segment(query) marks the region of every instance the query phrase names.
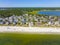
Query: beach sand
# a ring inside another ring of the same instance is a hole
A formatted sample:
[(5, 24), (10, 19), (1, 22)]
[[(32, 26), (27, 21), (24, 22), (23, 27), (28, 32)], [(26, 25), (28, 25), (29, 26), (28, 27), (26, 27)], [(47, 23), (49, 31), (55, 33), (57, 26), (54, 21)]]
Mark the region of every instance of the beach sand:
[(38, 33), (42, 34), (46, 34), (44, 33), (51, 34), (60, 34), (60, 28), (55, 28), (57, 27), (53, 28), (55, 27), (26, 27), (14, 26), (0, 26), (0, 32), (13, 32), (26, 33), (31, 33), (31, 34), (35, 33), (40, 34)]

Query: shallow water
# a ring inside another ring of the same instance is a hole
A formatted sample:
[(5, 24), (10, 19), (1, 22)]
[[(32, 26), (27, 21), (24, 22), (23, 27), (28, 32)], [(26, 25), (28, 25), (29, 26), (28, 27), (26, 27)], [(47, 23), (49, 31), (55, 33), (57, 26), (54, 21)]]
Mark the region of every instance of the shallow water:
[(47, 15), (59, 16), (60, 16), (60, 11), (41, 11), (39, 12), (38, 13), (38, 14)]

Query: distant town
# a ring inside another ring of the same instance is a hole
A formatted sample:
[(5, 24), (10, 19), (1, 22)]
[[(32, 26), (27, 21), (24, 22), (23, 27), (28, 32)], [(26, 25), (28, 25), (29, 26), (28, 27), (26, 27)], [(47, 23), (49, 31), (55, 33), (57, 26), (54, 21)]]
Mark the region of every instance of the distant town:
[[(48, 27), (48, 26), (53, 26), (53, 27), (56, 26), (56, 27), (60, 27), (60, 16), (50, 16), (50, 15), (49, 16), (48, 15), (40, 15), (40, 14), (35, 14), (33, 13), (32, 14), (30, 12), (32, 12), (33, 10), (31, 9), (32, 11), (29, 11), (29, 13), (26, 13), (27, 11), (25, 11), (25, 13), (23, 13), (24, 11), (23, 12), (18, 13), (18, 15), (16, 14), (17, 12), (14, 12), (13, 14), (9, 13), (8, 11), (5, 10), (0, 10), (0, 24), (2, 27), (3, 25), (7, 25), (8, 26), (8, 25), (11, 25), (11, 26), (25, 26), (25, 27), (28, 27), (29, 26), (29, 27), (40, 27), (41, 25), (42, 27), (46, 27), (47, 26)], [(4, 13), (2, 13), (2, 11), (5, 11), (5, 16)], [(39, 8), (40, 10), (39, 11), (42, 9)], [(20, 13), (23, 13), (23, 14), (20, 14)], [(8, 15), (11, 14), (10, 16)], [(38, 10), (36, 10), (37, 12)], [(9, 14), (7, 14), (8, 12)], [(11, 11), (11, 8), (10, 11)], [(24, 9), (25, 10), (25, 9)], [(30, 10), (30, 9), (29, 10)], [(35, 10), (35, 9), (34, 10)], [(18, 10), (19, 11), (19, 10)], [(7, 12), (7, 13), (6, 12)], [(35, 12), (36, 13), (36, 12)], [(15, 14), (14, 14), (15, 13)], [(19, 14), (20, 14), (20, 15)]]
[(46, 16), (34, 15), (32, 15), (24, 14), (19, 16), (13, 15), (9, 17), (3, 18), (0, 17), (0, 25), (12, 25), (25, 26), (38, 26), (36, 27), (43, 26), (60, 26), (60, 17), (58, 16)]

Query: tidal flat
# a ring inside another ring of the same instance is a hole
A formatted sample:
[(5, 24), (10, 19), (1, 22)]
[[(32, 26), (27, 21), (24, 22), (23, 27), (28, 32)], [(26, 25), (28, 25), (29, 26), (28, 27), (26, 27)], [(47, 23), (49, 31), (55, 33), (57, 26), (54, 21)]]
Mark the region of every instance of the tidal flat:
[(28, 34), (24, 33), (26, 34), (22, 33), (0, 33), (0, 45), (60, 45), (60, 34)]

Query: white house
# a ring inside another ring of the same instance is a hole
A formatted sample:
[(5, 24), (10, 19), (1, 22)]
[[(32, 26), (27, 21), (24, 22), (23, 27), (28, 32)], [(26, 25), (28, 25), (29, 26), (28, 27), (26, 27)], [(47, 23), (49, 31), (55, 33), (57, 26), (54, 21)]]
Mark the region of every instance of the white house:
[(33, 22), (29, 22), (29, 27), (32, 27), (33, 26)]
[(28, 14), (25, 14), (25, 16), (28, 16)]
[(56, 26), (60, 26), (59, 21), (56, 21), (55, 24)]
[(50, 21), (49, 20), (48, 25), (52, 25), (52, 22)]
[(13, 17), (11, 17), (13, 16), (9, 17), (9, 22), (12, 23), (13, 23)]

